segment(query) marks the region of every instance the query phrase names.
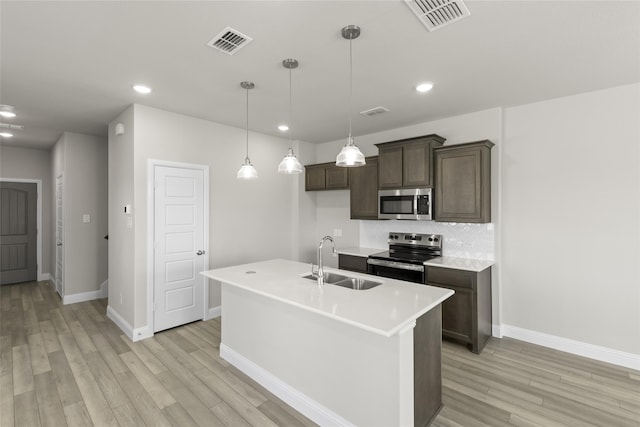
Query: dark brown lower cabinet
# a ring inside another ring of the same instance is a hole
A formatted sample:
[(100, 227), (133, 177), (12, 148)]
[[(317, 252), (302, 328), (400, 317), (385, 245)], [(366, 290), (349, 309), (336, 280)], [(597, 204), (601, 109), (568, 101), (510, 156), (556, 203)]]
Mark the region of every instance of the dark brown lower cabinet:
[(338, 267), (340, 269), (353, 271), (363, 273), (367, 273), (367, 256), (357, 256), (345, 254), (339, 254)]
[(441, 371), (442, 323), (441, 306), (438, 306), (417, 319), (413, 332), (414, 337), (414, 427), (421, 427), (430, 425), (437, 415), (442, 407), (442, 380)]
[(454, 290), (455, 294), (445, 301), (442, 305), (442, 333), (443, 337), (463, 343), (474, 353), (480, 353), (491, 336), (492, 330), (491, 277), (491, 267), (479, 272), (435, 267), (427, 267), (426, 276), (426, 284), (434, 286), (442, 287)]

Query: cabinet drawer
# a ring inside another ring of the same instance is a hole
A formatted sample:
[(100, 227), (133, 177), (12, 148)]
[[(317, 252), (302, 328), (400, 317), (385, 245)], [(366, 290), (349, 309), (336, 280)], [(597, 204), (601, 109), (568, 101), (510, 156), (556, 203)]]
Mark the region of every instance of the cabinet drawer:
[(446, 286), (454, 286), (462, 288), (471, 289), (473, 288), (476, 273), (470, 271), (432, 267), (427, 267), (426, 276), (426, 283), (434, 283)]
[(348, 270), (365, 273), (367, 272), (367, 257), (354, 256), (352, 255), (339, 254), (339, 269), (343, 269)]

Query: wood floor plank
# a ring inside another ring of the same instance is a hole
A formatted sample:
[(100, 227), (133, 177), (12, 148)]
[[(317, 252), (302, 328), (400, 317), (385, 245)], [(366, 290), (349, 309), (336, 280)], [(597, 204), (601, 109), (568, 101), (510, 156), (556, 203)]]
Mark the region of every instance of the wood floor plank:
[(121, 338), (144, 364), (155, 376), (162, 372), (167, 370), (167, 367), (145, 346), (143, 342), (131, 342), (127, 337), (123, 336)]
[(58, 335), (66, 334), (70, 334), (71, 332), (61, 311), (59, 308), (50, 310), (51, 320), (56, 330)]
[(98, 351), (97, 349), (83, 327), (78, 320), (72, 320), (67, 323), (71, 332), (75, 339), (78, 346), (83, 354), (87, 354)]
[(276, 425), (281, 426), (301, 427), (305, 427), (303, 423), (299, 422), (296, 418), (292, 416), (287, 412), (283, 410), (277, 405), (270, 401), (264, 401), (258, 408), (261, 412), (271, 419)]
[(137, 379), (143, 387), (148, 393), (160, 409), (175, 403), (176, 401), (172, 395), (135, 354), (131, 351), (121, 354), (120, 357), (131, 372)]
[(198, 425), (203, 426), (211, 425), (212, 426), (225, 426), (220, 419), (198, 398), (171, 372), (164, 370), (157, 377), (172, 394), (176, 400), (193, 419)]
[(36, 427), (41, 426), (39, 414), (37, 409), (38, 405), (36, 397), (35, 390), (30, 390), (15, 396), (14, 398), (15, 402), (14, 417), (15, 415), (15, 426), (21, 426)]
[(13, 375), (13, 364), (12, 359), (13, 355), (11, 337), (9, 334), (4, 336), (0, 336), (0, 376), (9, 375)]
[(124, 392), (117, 381), (113, 373), (99, 353), (93, 352), (85, 356), (89, 368), (92, 374), (100, 388), (110, 407), (114, 409), (127, 404), (128, 400)]
[(82, 401), (82, 396), (78, 388), (64, 352), (61, 349), (60, 351), (49, 354), (49, 359), (61, 403), (65, 407)]
[(251, 427), (251, 425), (243, 418), (232, 408), (226, 403), (226, 402), (222, 401), (213, 407), (212, 406), (211, 410), (226, 426), (241, 427)]
[(28, 343), (32, 367), (32, 371), (34, 376), (51, 370), (49, 362), (47, 350), (41, 334), (38, 333), (28, 336)]
[(129, 373), (117, 373), (116, 378), (121, 387), (125, 392), (129, 400), (136, 410), (147, 426), (170, 427), (172, 426), (170, 421), (155, 403), (151, 397), (134, 376)]
[(57, 332), (51, 320), (40, 321), (40, 329), (47, 353), (51, 353), (56, 352), (61, 350), (62, 348), (59, 341)]
[(34, 390), (34, 383), (28, 344), (24, 344), (22, 345), (14, 346), (12, 349), (13, 373), (13, 380), (14, 396), (20, 395), (20, 394)]
[(64, 411), (68, 427), (86, 427), (94, 425), (91, 419), (87, 410), (86, 406), (82, 400), (64, 407)]
[(13, 426), (15, 422), (14, 411), (13, 379), (12, 373), (7, 373), (0, 376), (0, 426)]
[(97, 382), (91, 373), (83, 354), (80, 350), (73, 336), (69, 334), (59, 335), (60, 341), (79, 390), (82, 396), (88, 412), (94, 424), (102, 426), (113, 426), (117, 425), (117, 421)]
[(66, 420), (62, 404), (58, 395), (54, 377), (52, 371), (47, 371), (34, 376), (35, 387), (37, 402), (37, 408), (42, 426), (46, 426), (57, 427), (66, 425)]
[(24, 323), (25, 333), (27, 336), (39, 333), (39, 320), (37, 316), (32, 298), (32, 294), (31, 289), (27, 286), (22, 293), (22, 307), (24, 319)]
[(188, 414), (181, 404), (176, 403), (163, 409), (163, 411), (168, 418), (169, 418), (173, 425), (177, 426), (186, 427), (198, 427), (198, 423)]
[(144, 422), (132, 404), (128, 402), (127, 398), (127, 403), (116, 408), (114, 408), (114, 413), (118, 422), (121, 427), (138, 427), (144, 425)]

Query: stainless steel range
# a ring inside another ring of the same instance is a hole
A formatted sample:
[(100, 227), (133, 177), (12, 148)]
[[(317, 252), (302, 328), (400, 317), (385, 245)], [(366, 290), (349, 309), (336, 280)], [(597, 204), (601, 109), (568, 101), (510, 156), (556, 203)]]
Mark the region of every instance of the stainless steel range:
[(442, 236), (433, 234), (423, 234), (390, 232), (388, 238), (389, 250), (368, 256), (368, 273), (390, 278), (425, 284), (425, 261), (442, 256)]

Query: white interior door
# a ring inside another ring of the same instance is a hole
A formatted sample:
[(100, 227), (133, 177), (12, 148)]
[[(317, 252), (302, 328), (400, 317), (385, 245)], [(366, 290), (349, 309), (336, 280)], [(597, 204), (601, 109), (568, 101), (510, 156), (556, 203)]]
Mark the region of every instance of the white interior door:
[(154, 169), (154, 248), (154, 332), (174, 327), (204, 318), (204, 278), (198, 274), (204, 269), (204, 172), (200, 170), (156, 165)]
[(55, 279), (55, 285), (57, 293), (61, 296), (64, 296), (64, 268), (63, 233), (64, 229), (63, 210), (63, 192), (64, 190), (63, 175), (56, 177), (56, 228), (55, 232), (56, 242), (56, 256)]

